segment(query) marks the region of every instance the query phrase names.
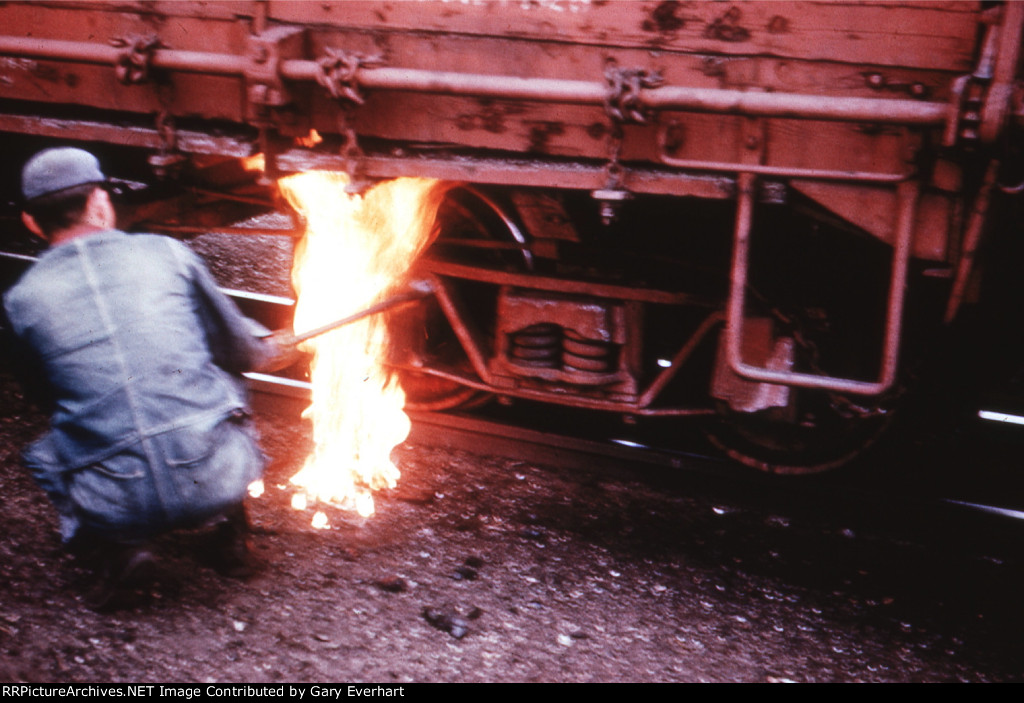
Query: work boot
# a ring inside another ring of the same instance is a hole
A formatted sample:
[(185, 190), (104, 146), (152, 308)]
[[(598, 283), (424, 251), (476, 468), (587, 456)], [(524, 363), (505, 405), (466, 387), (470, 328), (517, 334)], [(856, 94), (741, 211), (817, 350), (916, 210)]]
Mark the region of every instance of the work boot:
[(249, 539), (249, 523), (244, 504), (239, 504), (225, 512), (222, 520), (215, 525), (207, 543), (209, 563), (222, 576), (242, 579), (251, 576), (253, 571), (250, 559)]
[(156, 558), (146, 545), (108, 545), (105, 549), (98, 572), (99, 580), (86, 595), (84, 599), (87, 606), (95, 610), (113, 610), (124, 604), (128, 592), (152, 580), (156, 571)]

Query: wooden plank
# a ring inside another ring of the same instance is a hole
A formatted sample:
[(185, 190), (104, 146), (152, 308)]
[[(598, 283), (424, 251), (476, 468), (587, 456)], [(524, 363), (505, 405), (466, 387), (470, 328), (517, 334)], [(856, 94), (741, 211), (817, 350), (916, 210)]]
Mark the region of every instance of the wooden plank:
[(573, 0), (549, 0), (545, 1), (495, 0), (479, 3), (446, 2), (423, 0), (416, 2), (376, 2), (359, 0), (337, 3), (270, 0), (269, 16), (279, 21), (359, 28), (376, 31), (407, 31), (553, 41), (613, 47), (629, 47), (728, 56), (765, 54), (777, 57), (964, 71), (971, 67), (981, 3), (967, 2), (864, 3), (860, 2), (707, 2), (687, 3), (667, 1), (593, 3)]
[(82, 12), (130, 13), (147, 17), (152, 27), (154, 22), (161, 22), (160, 18), (189, 17), (205, 19), (234, 20), (240, 17), (254, 17), (259, 13), (259, 0), (216, 0), (196, 1), (164, 0), (30, 0), (26, 2), (12, 2), (7, 4), (14, 6), (23, 5), (44, 6), (54, 10)]

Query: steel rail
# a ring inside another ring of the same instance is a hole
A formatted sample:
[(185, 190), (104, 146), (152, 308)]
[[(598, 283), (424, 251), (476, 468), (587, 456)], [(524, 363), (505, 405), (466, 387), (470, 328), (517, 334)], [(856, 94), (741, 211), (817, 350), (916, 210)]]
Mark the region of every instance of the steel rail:
[[(638, 104), (649, 108), (732, 114), (748, 116), (871, 122), (926, 126), (943, 125), (949, 117), (950, 107), (945, 103), (886, 98), (832, 97), (786, 93), (745, 91), (679, 86), (640, 89)], [(609, 99), (609, 86), (603, 81), (556, 79), (435, 71), (409, 68), (365, 67), (357, 70), (354, 83), (363, 88), (520, 100), (604, 106)], [(122, 48), (91, 42), (0, 36), (0, 55), (116, 65), (125, 52)], [(152, 51), (151, 66), (160, 69), (228, 76), (268, 75), (268, 69), (253, 57), (210, 52), (161, 49)], [(319, 81), (324, 70), (317, 61), (305, 59), (285, 59), (278, 62), (276, 76), (293, 81)]]

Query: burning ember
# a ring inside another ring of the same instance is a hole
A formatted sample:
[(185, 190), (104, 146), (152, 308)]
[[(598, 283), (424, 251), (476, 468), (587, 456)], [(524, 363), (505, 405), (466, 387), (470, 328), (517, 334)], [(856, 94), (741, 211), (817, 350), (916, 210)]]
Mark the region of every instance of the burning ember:
[[(409, 267), (431, 239), (436, 211), (443, 194), (443, 186), (433, 180), (402, 178), (379, 184), (360, 196), (344, 191), (350, 179), (341, 173), (313, 172), (286, 177), (279, 182), (282, 193), (306, 221), (306, 233), (296, 248), (292, 277), (298, 300), (294, 327), (298, 334), (365, 309), (400, 290), (406, 284)], [(411, 425), (403, 409), (405, 397), (396, 377), (383, 366), (389, 339), (384, 315), (374, 315), (304, 342), (301, 348), (314, 354), (311, 366), (312, 403), (305, 413), (313, 422), (314, 449), (301, 470), (290, 481), (302, 490), (293, 498), (293, 506), (304, 510), (309, 500), (331, 503), (367, 516), (374, 512), (372, 491), (395, 486), (400, 473), (389, 457), (393, 448), (407, 437)], [(319, 511), (314, 518), (314, 527), (328, 527), (326, 515)]]

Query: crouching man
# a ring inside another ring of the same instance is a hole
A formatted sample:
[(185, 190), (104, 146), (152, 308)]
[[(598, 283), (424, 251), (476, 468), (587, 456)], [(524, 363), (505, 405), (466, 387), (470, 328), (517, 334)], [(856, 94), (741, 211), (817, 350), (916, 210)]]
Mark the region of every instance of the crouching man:
[(51, 401), (51, 430), (26, 450), (25, 461), (58, 510), (62, 537), (68, 546), (89, 545), (100, 550), (99, 583), (86, 597), (92, 607), (109, 606), (123, 588), (154, 564), (146, 542), (155, 535), (177, 528), (215, 524), (211, 538), (218, 564), (227, 572), (245, 571), (246, 521), (243, 503), (249, 483), (261, 477), (265, 463), (252, 429), (241, 371), (278, 369), (294, 359), (283, 334), (271, 335), (247, 318), (220, 292), (200, 259), (180, 242), (158, 235), (130, 235), (115, 229), (115, 214), (97, 158), (77, 148), (56, 148), (34, 155), (23, 168), (24, 223), (50, 246), (3, 299), (11, 329)]

